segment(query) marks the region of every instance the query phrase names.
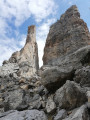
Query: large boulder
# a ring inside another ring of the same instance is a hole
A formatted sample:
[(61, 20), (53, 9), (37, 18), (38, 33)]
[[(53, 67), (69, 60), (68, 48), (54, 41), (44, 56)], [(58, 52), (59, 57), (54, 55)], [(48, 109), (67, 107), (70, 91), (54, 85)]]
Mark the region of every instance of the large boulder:
[(4, 102), (4, 107), (5, 111), (12, 110), (13, 109), (17, 109), (17, 108), (21, 103), (22, 105), (24, 95), (24, 91), (20, 89), (12, 91), (10, 91), (5, 93), (4, 96), (5, 94), (4, 99), (5, 99)]
[(54, 117), (54, 120), (60, 120), (64, 119), (67, 115), (67, 114), (66, 110), (62, 109), (63, 110), (58, 111), (57, 115)]
[(86, 24), (80, 17), (80, 14), (76, 6), (74, 5), (73, 5), (61, 16), (60, 20), (59, 20), (50, 27), (50, 30), (46, 40), (46, 42), (44, 50), (43, 62), (44, 64), (40, 72), (42, 78), (41, 80), (45, 87), (49, 90), (55, 90), (57, 89), (64, 84), (67, 79), (72, 80), (74, 75), (75, 70), (82, 67), (84, 65), (90, 63), (90, 34)]
[(84, 90), (76, 83), (72, 81), (67, 80), (65, 84), (59, 89), (56, 91), (54, 101), (55, 99), (55, 102), (59, 108), (70, 110), (80, 106), (86, 102), (87, 100), (87, 98)]
[(61, 120), (90, 120), (90, 117), (88, 113), (87, 106), (85, 105), (83, 105), (79, 108), (77, 108), (74, 110), (72, 112), (67, 118)]
[(55, 102), (53, 101), (53, 97), (49, 97), (47, 100), (46, 107), (46, 112), (49, 114), (55, 112), (56, 108)]
[(43, 111), (33, 110), (27, 110), (25, 111), (20, 111), (22, 112), (16, 111), (11, 111), (1, 114), (0, 115), (0, 120), (47, 120), (47, 118), (44, 112)]
[(41, 81), (44, 86), (50, 91), (54, 91), (60, 87), (65, 83), (67, 79), (72, 80), (73, 80), (75, 71), (80, 68), (82, 68), (83, 65), (86, 65), (90, 63), (89, 55), (90, 49), (90, 45), (83, 47), (74, 52), (73, 53), (58, 59), (58, 61), (59, 65), (47, 65), (43, 66), (40, 70), (40, 74), (42, 78)]

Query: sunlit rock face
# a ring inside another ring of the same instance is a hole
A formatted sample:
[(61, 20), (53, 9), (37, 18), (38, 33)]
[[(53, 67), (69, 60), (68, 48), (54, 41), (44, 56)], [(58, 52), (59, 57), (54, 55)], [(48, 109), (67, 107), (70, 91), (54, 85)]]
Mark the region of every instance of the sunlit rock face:
[(59, 62), (60, 60), (59, 59), (63, 57), (64, 55), (64, 57), (69, 54), (72, 53), (80, 48), (81, 48), (87, 45), (90, 45), (90, 36), (89, 31), (85, 22), (80, 18), (80, 14), (77, 7), (75, 5), (71, 6), (61, 17), (60, 20), (59, 20), (50, 27), (50, 30), (46, 40), (46, 44), (44, 49), (44, 53), (43, 60), (44, 65), (57, 65), (61, 64)]
[(11, 58), (9, 60), (10, 63), (18, 63), (21, 69), (19, 73), (21, 74), (19, 75), (29, 76), (33, 75), (39, 68), (38, 59), (38, 49), (36, 41), (36, 27), (34, 26), (29, 26), (28, 28), (28, 32), (26, 41), (25, 45), (21, 50), (16, 52), (12, 54)]

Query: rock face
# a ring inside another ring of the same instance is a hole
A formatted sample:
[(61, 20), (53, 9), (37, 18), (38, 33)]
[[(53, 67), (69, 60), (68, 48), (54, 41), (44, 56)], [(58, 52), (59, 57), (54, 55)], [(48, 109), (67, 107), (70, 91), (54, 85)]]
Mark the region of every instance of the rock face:
[(62, 87), (56, 91), (55, 96), (55, 101), (58, 107), (59, 106), (61, 108), (68, 109), (71, 110), (69, 109), (73, 109), (80, 106), (86, 102), (87, 100), (87, 98), (85, 92), (79, 85), (72, 81), (70, 81), (68, 80), (63, 87)]
[(28, 33), (25, 46), (19, 51), (16, 52), (12, 54), (11, 58), (9, 60), (10, 63), (18, 63), (20, 67), (19, 74), (23, 76), (30, 76), (34, 74), (39, 68), (38, 57), (38, 49), (36, 41), (36, 27), (34, 26), (29, 26), (28, 29)]
[(27, 110), (25, 111), (20, 111), (22, 112), (14, 111), (10, 111), (0, 115), (0, 120), (13, 120), (11, 119), (16, 120), (47, 120), (47, 118), (44, 112), (43, 111), (33, 110)]
[(44, 65), (56, 65), (60, 64), (58, 62), (58, 58), (60, 58), (74, 52), (74, 51), (78, 50), (78, 49), (90, 44), (90, 38), (89, 31), (85, 22), (81, 19), (80, 18), (80, 13), (78, 11), (77, 7), (74, 5), (66, 11), (57, 22), (50, 27), (50, 30), (46, 41), (46, 45), (45, 46), (43, 59)]
[(76, 6), (74, 5), (65, 12), (61, 17), (59, 21), (58, 21), (50, 27), (50, 30), (47, 38), (46, 43), (44, 50), (44, 54), (43, 58), (44, 66), (42, 66), (40, 73), (42, 78), (41, 81), (48, 90), (50, 91), (53, 89), (54, 91), (60, 87), (69, 79), (69, 80), (73, 80), (73, 78), (74, 74), (77, 69), (82, 68), (82, 66), (90, 64), (90, 34), (86, 24), (81, 18), (80, 20), (80, 15)]

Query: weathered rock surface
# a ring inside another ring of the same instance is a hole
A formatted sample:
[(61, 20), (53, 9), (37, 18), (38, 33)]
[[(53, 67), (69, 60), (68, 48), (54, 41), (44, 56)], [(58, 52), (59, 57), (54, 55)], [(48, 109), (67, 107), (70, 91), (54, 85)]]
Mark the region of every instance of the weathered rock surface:
[(59, 20), (54, 24), (50, 27), (50, 30), (46, 41), (46, 45), (45, 46), (43, 59), (44, 65), (55, 65), (59, 64), (58, 62), (58, 58), (60, 58), (74, 52), (80, 48), (84, 47), (85, 46), (90, 44), (90, 38), (89, 31), (85, 22), (81, 19), (80, 18), (80, 13), (78, 11), (77, 7), (75, 5), (71, 6), (61, 17), (60, 20)]
[(75, 81), (76, 82), (81, 84), (79, 85), (86, 87), (90, 87), (90, 66), (86, 66), (88, 67), (84, 67), (80, 69), (76, 70), (74, 79)]
[(17, 109), (18, 106), (22, 104), (23, 101), (24, 91), (20, 89), (17, 89), (17, 90), (6, 92), (5, 95), (4, 107), (5, 111), (15, 109)]
[(74, 72), (78, 69), (85, 65), (90, 64), (90, 36), (89, 31), (85, 22), (81, 19), (80, 20), (80, 15), (76, 6), (73, 6), (67, 10), (61, 17), (59, 21), (52, 25), (49, 32), (44, 50), (44, 54), (43, 58), (44, 66), (42, 67), (40, 72), (42, 79), (41, 79), (43, 84), (49, 91), (52, 90), (52, 86), (54, 91), (55, 88), (55, 90), (62, 86), (66, 81), (67, 79), (72, 80), (73, 80)]
[(63, 109), (70, 109), (68, 110), (73, 109), (80, 106), (86, 102), (87, 100), (87, 98), (84, 90), (76, 83), (72, 81), (69, 81), (69, 80), (63, 85), (65, 86), (63, 86), (59, 89), (56, 91), (55, 96), (55, 101), (57, 105), (58, 106)]
[(90, 45), (83, 47), (76, 51), (71, 54), (68, 55), (62, 58), (60, 58), (58, 62), (61, 64), (53, 66), (48, 65), (44, 66), (40, 69), (40, 74), (42, 78), (41, 81), (44, 86), (50, 91), (54, 90), (52, 91), (54, 91), (63, 85), (66, 81), (66, 80), (70, 79), (68, 80), (73, 80), (74, 75), (75, 71), (76, 70), (80, 68), (82, 68), (82, 66), (86, 64), (86, 65), (90, 63), (89, 54), (88, 54), (90, 51)]
[(25, 111), (20, 111), (22, 112), (16, 111), (11, 111), (4, 113), (0, 115), (0, 120), (47, 120), (47, 118), (44, 112), (43, 111), (33, 110), (27, 110)]
[(56, 110), (56, 106), (54, 100), (53, 102), (53, 97), (49, 97), (47, 100), (46, 107), (46, 112), (50, 114), (51, 113), (55, 111)]
[(61, 120), (90, 120), (90, 119), (86, 105), (82, 105), (81, 107), (74, 110), (72, 112), (69, 116), (70, 117), (68, 117), (64, 119)]

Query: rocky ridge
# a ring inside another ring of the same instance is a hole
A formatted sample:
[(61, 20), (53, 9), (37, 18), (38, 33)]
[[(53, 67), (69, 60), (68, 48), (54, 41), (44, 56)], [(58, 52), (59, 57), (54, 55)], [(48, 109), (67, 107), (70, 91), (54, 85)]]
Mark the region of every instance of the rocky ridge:
[(25, 46), (19, 51), (13, 53), (9, 60), (3, 62), (3, 66), (0, 67), (0, 120), (29, 120), (89, 120), (90, 118), (90, 61), (90, 34), (86, 24), (80, 17), (80, 14), (76, 5), (73, 5), (63, 14), (59, 20), (50, 27), (49, 33), (47, 37), (46, 44), (44, 49), (44, 53), (43, 60), (44, 64), (39, 70), (38, 63), (38, 50), (36, 40), (36, 33), (35, 26), (28, 26), (28, 32)]

